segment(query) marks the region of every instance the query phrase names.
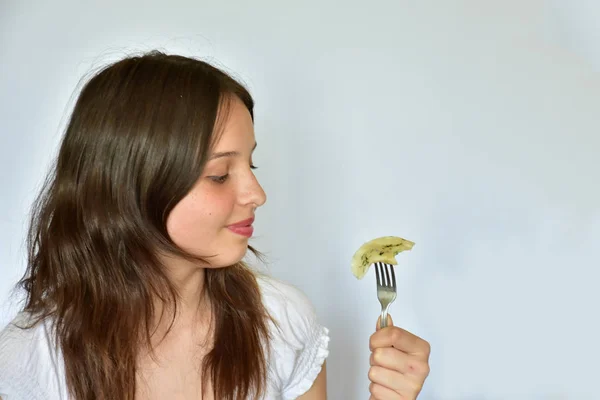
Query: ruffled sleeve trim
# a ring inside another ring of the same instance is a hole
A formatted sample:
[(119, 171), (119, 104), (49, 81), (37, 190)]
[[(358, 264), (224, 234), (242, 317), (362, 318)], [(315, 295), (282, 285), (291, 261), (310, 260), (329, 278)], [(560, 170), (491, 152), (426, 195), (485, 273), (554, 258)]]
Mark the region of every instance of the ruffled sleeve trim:
[(287, 400), (295, 399), (307, 392), (312, 386), (317, 377), (321, 371), (324, 363), (329, 354), (329, 330), (325, 327), (320, 326), (315, 331), (307, 347), (303, 353), (298, 364), (299, 370), (296, 376), (299, 378), (296, 382), (292, 382), (283, 392), (283, 398)]

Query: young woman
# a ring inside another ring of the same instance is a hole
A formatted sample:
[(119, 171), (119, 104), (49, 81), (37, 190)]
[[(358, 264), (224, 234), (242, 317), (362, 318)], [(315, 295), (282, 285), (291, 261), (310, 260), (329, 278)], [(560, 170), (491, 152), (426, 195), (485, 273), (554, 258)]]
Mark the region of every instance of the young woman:
[[(296, 288), (250, 270), (242, 260), (248, 249), (256, 209), (265, 203), (266, 195), (253, 174), (252, 154), (257, 144), (253, 127), (253, 101), (247, 90), (227, 74), (200, 60), (154, 52), (140, 56), (128, 57), (101, 70), (82, 89), (62, 141), (57, 160), (33, 209), (28, 241), (28, 269), (20, 283), (26, 294), (26, 305), (20, 314), (0, 334), (0, 394), (4, 400), (227, 399), (325, 399), (329, 331), (318, 323), (311, 303)], [(371, 392), (374, 399), (415, 399), (428, 373), (428, 342), (394, 326), (378, 330), (371, 338)]]

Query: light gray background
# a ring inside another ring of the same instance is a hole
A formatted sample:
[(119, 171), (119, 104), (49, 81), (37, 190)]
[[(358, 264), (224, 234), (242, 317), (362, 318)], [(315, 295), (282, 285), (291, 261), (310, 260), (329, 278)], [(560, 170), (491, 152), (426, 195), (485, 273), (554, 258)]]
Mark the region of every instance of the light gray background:
[(368, 399), (368, 341), (379, 311), (372, 271), (360, 282), (350, 274), (350, 257), (363, 242), (382, 235), (399, 235), (417, 242), (412, 252), (399, 255), (399, 296), (391, 311), (397, 323), (432, 342), (432, 371), (421, 400), (479, 400), (598, 399), (599, 321), (600, 161), (596, 160), (600, 146), (600, 4), (596, 1), (544, 1), (538, 0), (456, 1), (190, 1), (61, 1), (1, 1), (0, 6), (0, 305), (0, 327), (6, 324), (18, 310), (19, 295), (9, 300), (9, 292), (24, 270), (23, 238), (28, 208), (55, 151), (81, 76), (130, 52), (155, 48), (201, 57), (228, 69), (249, 86), (257, 101), (258, 175), (270, 198), (258, 214), (255, 245), (268, 254), (270, 272), (300, 287), (314, 302), (321, 321), (331, 329), (331, 354), (328, 365), (330, 399)]

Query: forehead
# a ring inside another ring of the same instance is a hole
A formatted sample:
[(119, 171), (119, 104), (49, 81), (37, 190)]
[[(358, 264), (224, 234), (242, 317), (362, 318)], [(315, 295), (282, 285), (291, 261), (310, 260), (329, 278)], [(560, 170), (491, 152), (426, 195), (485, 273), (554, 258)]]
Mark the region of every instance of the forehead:
[(218, 117), (220, 132), (214, 147), (215, 151), (227, 151), (242, 150), (253, 146), (255, 141), (254, 132), (254, 128), (251, 116), (249, 111), (243, 102), (234, 95), (226, 104), (224, 109), (220, 110)]

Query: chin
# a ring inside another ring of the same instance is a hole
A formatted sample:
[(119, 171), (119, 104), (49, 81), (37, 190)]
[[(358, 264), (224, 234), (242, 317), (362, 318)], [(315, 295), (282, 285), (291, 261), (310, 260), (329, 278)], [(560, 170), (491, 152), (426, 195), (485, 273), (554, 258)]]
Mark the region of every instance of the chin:
[(247, 252), (247, 241), (243, 246), (239, 245), (231, 246), (227, 250), (222, 252), (220, 256), (214, 260), (214, 264), (209, 268), (222, 268), (230, 266), (242, 261), (245, 256)]
[(239, 251), (234, 255), (232, 253), (232, 261), (228, 264), (231, 265), (232, 265), (241, 261), (242, 261), (246, 254), (248, 250), (248, 246), (247, 242), (246, 242), (243, 247), (243, 249), (237, 250), (235, 251)]

